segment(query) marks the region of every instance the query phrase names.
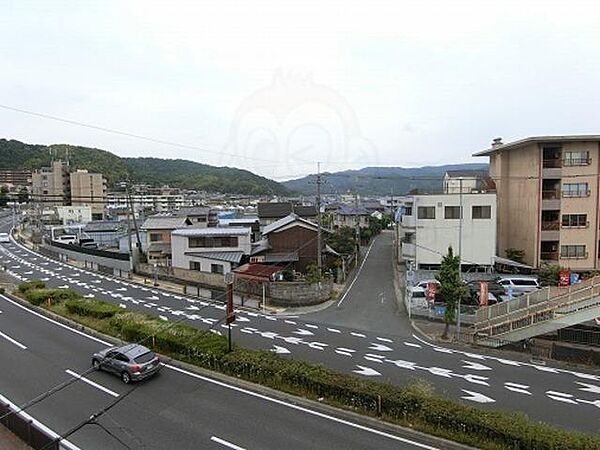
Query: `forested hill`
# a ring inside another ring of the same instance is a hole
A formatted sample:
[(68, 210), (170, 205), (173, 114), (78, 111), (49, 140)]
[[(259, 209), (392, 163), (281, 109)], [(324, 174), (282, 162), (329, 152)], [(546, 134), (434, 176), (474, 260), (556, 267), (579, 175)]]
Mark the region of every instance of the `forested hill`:
[(37, 169), (50, 164), (52, 152), (55, 158), (64, 158), (68, 150), (70, 163), (75, 168), (87, 169), (91, 172), (101, 172), (107, 179), (109, 186), (130, 177), (132, 181), (147, 183), (158, 186), (166, 184), (175, 187), (208, 191), (239, 194), (285, 194), (289, 191), (279, 183), (244, 170), (226, 167), (217, 167), (179, 159), (141, 158), (122, 158), (106, 150), (61, 144), (48, 146), (29, 144), (14, 140), (0, 139), (0, 169)]

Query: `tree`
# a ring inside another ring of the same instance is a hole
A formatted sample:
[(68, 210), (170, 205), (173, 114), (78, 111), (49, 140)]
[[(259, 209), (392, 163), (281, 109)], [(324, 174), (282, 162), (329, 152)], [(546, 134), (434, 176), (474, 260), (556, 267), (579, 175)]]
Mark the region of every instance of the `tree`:
[(23, 187), (19, 190), (18, 195), (18, 202), (21, 203), (28, 203), (29, 199), (29, 194), (27, 188)]
[(444, 317), (445, 323), (445, 328), (442, 336), (443, 340), (448, 338), (448, 332), (450, 324), (455, 321), (455, 312), (459, 298), (462, 298), (466, 293), (466, 288), (461, 278), (460, 271), (460, 257), (454, 254), (451, 246), (449, 246), (447, 255), (442, 258), (439, 273), (435, 276), (440, 284), (439, 289), (439, 294), (445, 301), (445, 313)]
[(525, 255), (523, 250), (514, 248), (509, 248), (505, 250), (506, 257), (511, 260), (520, 263), (524, 263), (524, 257)]
[(560, 266), (546, 263), (542, 263), (539, 269), (539, 278), (543, 286), (557, 286), (559, 279), (559, 273), (561, 269)]
[(6, 207), (6, 206), (8, 202), (8, 196), (9, 190), (7, 186), (2, 186), (0, 189), (0, 207)]
[(355, 232), (354, 228), (348, 227), (341, 227), (328, 235), (327, 244), (332, 248), (338, 253), (343, 254), (352, 254), (356, 249)]

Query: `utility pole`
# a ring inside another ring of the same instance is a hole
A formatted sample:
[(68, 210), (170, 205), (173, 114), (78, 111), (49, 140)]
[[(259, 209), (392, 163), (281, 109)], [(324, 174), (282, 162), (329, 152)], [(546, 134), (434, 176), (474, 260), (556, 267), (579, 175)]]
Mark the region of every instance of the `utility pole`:
[(321, 215), (321, 183), (322, 183), (320, 171), (320, 162), (317, 162), (317, 172), (316, 185), (317, 193), (316, 197), (317, 219), (318, 230), (317, 233), (317, 263), (318, 273), (320, 277), (322, 274), (322, 244)]
[(355, 226), (356, 242), (356, 265), (358, 266), (359, 257), (360, 251), (360, 225), (358, 213), (358, 194), (359, 193), (355, 192), (354, 197)]
[(126, 191), (127, 199), (132, 217), (135, 231), (136, 235), (137, 243), (140, 254), (144, 255), (143, 254), (141, 240), (138, 225), (137, 227), (137, 222), (134, 210), (129, 187), (130, 180), (127, 180), (126, 185)]
[[(462, 240), (463, 216), (463, 179), (461, 176), (459, 179), (459, 222), (458, 245), (459, 267), (459, 276), (462, 280)], [(461, 320), (460, 316), (461, 312), (461, 298), (459, 295), (458, 301), (457, 324), (457, 336), (460, 337)]]

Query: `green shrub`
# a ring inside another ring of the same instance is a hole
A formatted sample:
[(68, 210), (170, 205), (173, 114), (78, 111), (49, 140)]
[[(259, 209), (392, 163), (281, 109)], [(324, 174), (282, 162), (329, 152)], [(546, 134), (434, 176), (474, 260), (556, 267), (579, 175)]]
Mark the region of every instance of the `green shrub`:
[(31, 288), (26, 290), (23, 294), (26, 300), (33, 304), (38, 306), (45, 302), (50, 301), (51, 304), (56, 304), (66, 300), (80, 298), (79, 294), (71, 289), (48, 289), (46, 288), (38, 289)]
[(123, 310), (117, 306), (104, 302), (96, 300), (92, 300), (77, 298), (72, 299), (68, 299), (65, 303), (65, 307), (69, 313), (76, 314), (80, 316), (88, 316), (100, 319), (110, 318)]
[(20, 284), (19, 283), (18, 290), (20, 293), (24, 293), (32, 289), (44, 289), (45, 287), (45, 283), (39, 280), (34, 280), (30, 281), (24, 282)]

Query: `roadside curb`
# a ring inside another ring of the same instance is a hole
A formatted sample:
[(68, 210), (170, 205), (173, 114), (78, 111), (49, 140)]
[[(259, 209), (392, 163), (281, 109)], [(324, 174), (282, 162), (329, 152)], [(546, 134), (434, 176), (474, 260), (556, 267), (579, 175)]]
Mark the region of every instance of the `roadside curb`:
[[(296, 396), (264, 386), (246, 381), (235, 377), (212, 371), (159, 354), (163, 362), (177, 368), (209, 378), (288, 403), (292, 405), (299, 406), (324, 414), (330, 415), (381, 431), (391, 433), (409, 439), (418, 439), (419, 443), (437, 447), (441, 449), (462, 450), (470, 450), (474, 448), (468, 446), (426, 434), (415, 430), (390, 423), (371, 416), (362, 415), (349, 410), (337, 408), (314, 400)], [(114, 337), (97, 331), (40, 307), (33, 305), (17, 296), (11, 293), (4, 293), (3, 295), (22, 306), (72, 329), (86, 334), (94, 338), (103, 340), (116, 345), (120, 345), (126, 342)]]

